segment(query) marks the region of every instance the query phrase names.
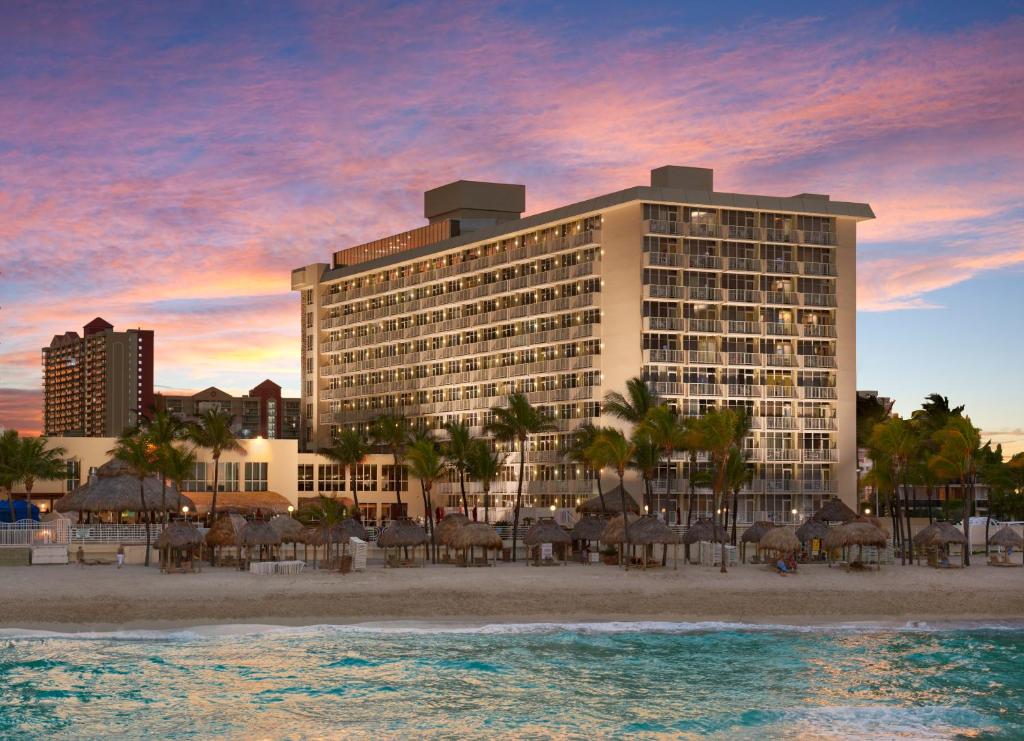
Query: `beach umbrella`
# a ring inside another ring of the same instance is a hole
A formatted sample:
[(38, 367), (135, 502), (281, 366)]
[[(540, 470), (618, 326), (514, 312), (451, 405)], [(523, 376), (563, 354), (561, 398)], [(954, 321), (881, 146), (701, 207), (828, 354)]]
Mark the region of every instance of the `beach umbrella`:
[[(602, 542), (609, 545), (619, 545), (623, 543), (624, 532), (623, 521), (623, 516), (621, 513), (606, 521), (604, 529), (599, 539)], [(640, 519), (640, 516), (632, 513), (628, 513), (628, 522), (630, 530), (629, 534), (630, 542), (635, 542), (633, 528)]]
[(524, 545), (533, 550), (535, 566), (540, 563), (541, 546), (547, 544), (562, 546), (563, 562), (565, 561), (566, 552), (572, 539), (570, 535), (551, 518), (542, 518), (529, 528), (523, 539)]
[(265, 548), (268, 555), (273, 559), (275, 547), (281, 543), (281, 538), (277, 531), (267, 521), (259, 520), (247, 521), (239, 536), (240, 545), (246, 548), (247, 560), (251, 560), (251, 550), (256, 547), (258, 555), (262, 557)]
[(173, 483), (168, 483), (163, 491), (160, 478), (154, 475), (143, 479), (144, 502), (140, 497), (139, 480), (125, 463), (117, 459), (112, 459), (99, 467), (89, 482), (54, 503), (54, 509), (59, 512), (148, 512), (159, 511), (178, 512), (184, 506), (188, 506), (195, 511), (194, 501), (179, 492)]
[(683, 543), (688, 545), (699, 542), (714, 542), (725, 543), (728, 539), (728, 534), (724, 528), (708, 519), (700, 519), (689, 527), (683, 537)]
[(186, 523), (175, 521), (163, 528), (156, 541), (156, 546), (160, 553), (161, 571), (167, 572), (171, 563), (172, 558), (176, 557), (180, 565), (182, 555), (188, 560), (190, 569), (194, 569), (194, 553), (204, 544), (204, 536), (195, 526)]
[(823, 522), (811, 519), (810, 518), (796, 529), (795, 533), (797, 537), (803, 544), (813, 540), (823, 540), (829, 531), (829, 527)]
[(1015, 532), (1008, 526), (1004, 526), (990, 537), (989, 542), (990, 545), (1006, 548), (1011, 547), (1020, 549), (1024, 547), (1024, 538)]
[(303, 542), (304, 534), (304, 529), (301, 523), (289, 515), (277, 515), (269, 521), (270, 526), (277, 534), (281, 543), (298, 543)]
[[(610, 491), (605, 493), (603, 506), (600, 496), (595, 496), (586, 500), (577, 507), (577, 511), (581, 513), (604, 515), (621, 514), (622, 508), (621, 486), (616, 486)], [(633, 496), (626, 490), (626, 510), (635, 513), (640, 513), (640, 505)]]
[(870, 523), (864, 522), (849, 522), (830, 529), (823, 540), (824, 547), (830, 552), (856, 545), (861, 552), (864, 546), (872, 546), (882, 548), (886, 547), (888, 538), (885, 533)]
[(453, 535), (464, 525), (470, 522), (470, 518), (461, 513), (451, 513), (442, 518), (440, 522), (436, 524), (435, 534), (436, 540), (439, 545), (450, 546)]
[(415, 550), (417, 546), (424, 545), (429, 541), (429, 537), (422, 527), (408, 518), (401, 518), (392, 521), (378, 536), (376, 545), (387, 550), (393, 548), (412, 548), (412, 562), (415, 563)]
[[(673, 568), (678, 568), (678, 545), (682, 542), (679, 534), (655, 516), (651, 515), (642, 516), (635, 524), (630, 524), (629, 529), (630, 545), (638, 545), (647, 550), (652, 550), (655, 544), (663, 546), (663, 557), (667, 555), (667, 546), (673, 545)], [(647, 568), (647, 555), (645, 551), (643, 562), (643, 569)]]
[(774, 523), (767, 521), (758, 521), (754, 523), (743, 532), (740, 539), (741, 559), (745, 564), (745, 552), (747, 543), (751, 543), (758, 544), (766, 531), (775, 527)]
[(449, 545), (466, 556), (468, 550), (468, 558), (464, 558), (466, 565), (474, 565), (473, 553), (476, 548), (480, 548), (484, 550), (486, 560), (487, 552), (501, 550), (503, 546), (502, 540), (494, 528), (488, 524), (477, 522), (467, 522), (459, 527), (450, 537)]
[(832, 498), (819, 509), (811, 518), (815, 520), (829, 522), (850, 522), (858, 518), (858, 514), (838, 498)]
[(793, 528), (789, 527), (777, 527), (766, 530), (759, 542), (760, 547), (765, 550), (774, 552), (780, 554), (791, 553), (799, 550), (801, 545), (800, 541)]

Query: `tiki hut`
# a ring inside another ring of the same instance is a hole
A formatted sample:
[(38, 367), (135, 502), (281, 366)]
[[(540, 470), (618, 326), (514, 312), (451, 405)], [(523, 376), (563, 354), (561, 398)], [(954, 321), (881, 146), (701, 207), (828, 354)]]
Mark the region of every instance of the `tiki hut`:
[(724, 528), (708, 519), (700, 519), (687, 529), (683, 536), (683, 543), (685, 547), (685, 561), (690, 563), (690, 546), (695, 543), (707, 542), (724, 544), (728, 542), (728, 534)]
[(823, 522), (812, 519), (808, 519), (796, 529), (795, 533), (802, 545), (807, 558), (825, 559), (824, 540), (829, 531), (829, 527)]
[(304, 543), (304, 529), (301, 523), (289, 515), (278, 515), (270, 519), (269, 525), (276, 531), (282, 544), (292, 543), (293, 547), (293, 557), (297, 558), (297, 544)]
[[(391, 522), (378, 536), (377, 545), (385, 550), (386, 563), (390, 568), (404, 565), (415, 566), (415, 555), (417, 546), (425, 546), (429, 541), (429, 537), (424, 529), (409, 518), (399, 518)], [(408, 561), (401, 562), (401, 549), (405, 549)], [(394, 553), (390, 549), (395, 549)]]
[(205, 540), (207, 547), (212, 549), (213, 559), (212, 564), (216, 565), (221, 559), (224, 547), (234, 548), (237, 558), (241, 561), (241, 532), (247, 523), (241, 515), (230, 513), (221, 513), (206, 534)]
[(444, 560), (449, 563), (452, 559), (451, 555), (452, 541), (452, 537), (461, 527), (470, 522), (470, 519), (465, 515), (461, 513), (450, 513), (443, 517), (437, 524), (435, 528), (435, 536), (436, 544), (444, 546), (445, 550)]
[(180, 493), (172, 483), (162, 487), (160, 478), (154, 475), (143, 479), (143, 498), (140, 498), (139, 480), (125, 463), (117, 459), (112, 459), (98, 468), (87, 484), (83, 485), (54, 503), (54, 510), (60, 512), (125, 512), (179, 512), (184, 505), (195, 511), (194, 501)]
[[(492, 565), (490, 559), (489, 552), (496, 552), (501, 550), (503, 546), (502, 540), (494, 528), (488, 524), (477, 522), (467, 522), (459, 527), (450, 537), (448, 545), (462, 554), (462, 564), (466, 566)], [(473, 556), (478, 547), (483, 551), (483, 562), (481, 563)]]
[[(887, 538), (886, 534), (873, 525), (863, 522), (849, 522), (830, 529), (824, 539), (824, 546), (829, 552), (830, 556), (840, 550), (844, 552), (850, 547), (854, 545), (858, 547), (858, 557), (856, 563), (861, 561), (864, 546), (870, 547), (885, 548), (887, 544)], [(877, 564), (880, 569), (880, 559), (879, 557)]]
[(859, 515), (854, 522), (864, 522), (873, 525), (885, 534), (887, 538), (891, 535), (887, 526), (881, 519), (873, 515)]
[(998, 550), (989, 560), (989, 565), (1000, 566), (1015, 566), (1018, 564), (1011, 564), (1009, 557), (1012, 549), (1015, 548), (1019, 550), (1024, 548), (1024, 538), (1015, 532), (1008, 526), (1004, 526), (990, 537), (988, 542), (990, 546), (995, 546)]
[[(595, 496), (585, 501), (577, 507), (577, 512), (585, 514), (607, 515), (622, 514), (622, 487), (618, 486), (603, 494), (604, 504), (600, 496)], [(640, 506), (636, 499), (626, 489), (626, 510), (638, 514), (640, 510)]]
[(590, 558), (597, 558), (599, 552), (590, 550), (593, 544), (600, 541), (607, 525), (607, 520), (593, 515), (585, 515), (576, 522), (570, 534), (573, 541), (582, 543), (583, 547), (579, 551), (583, 563), (589, 563)]
[(156, 544), (160, 554), (161, 572), (168, 573), (175, 571), (195, 571), (197, 562), (201, 557), (201, 551), (204, 541), (202, 533), (195, 527), (183, 522), (173, 522), (164, 528), (157, 539)]
[(775, 527), (765, 531), (759, 543), (761, 549), (780, 555), (784, 555), (790, 553), (795, 553), (800, 549), (801, 543), (793, 528), (789, 527)]
[(368, 535), (364, 526), (357, 520), (353, 518), (346, 518), (331, 530), (344, 538), (344, 542), (347, 542), (348, 538), (357, 538), (365, 541), (368, 540)]
[(759, 521), (754, 523), (742, 533), (740, 540), (741, 561), (746, 564), (745, 552), (748, 543), (754, 543), (756, 551), (760, 551), (759, 545), (761, 538), (767, 530), (775, 527), (774, 523), (767, 521)]
[[(549, 564), (554, 564), (555, 551), (553, 547), (550, 557), (542, 558), (543, 545), (559, 546), (562, 554), (562, 562), (566, 560), (568, 548), (571, 543), (571, 536), (551, 518), (542, 518), (530, 527), (522, 540), (532, 554), (534, 565)], [(531, 563), (528, 558), (527, 564)]]
[(643, 568), (647, 569), (649, 557), (653, 555), (653, 547), (657, 544), (662, 546), (662, 559), (663, 565), (667, 556), (668, 546), (672, 545), (673, 555), (673, 568), (678, 569), (678, 546), (681, 542), (681, 537), (671, 528), (655, 516), (649, 515), (641, 518), (634, 524), (630, 524), (630, 542), (640, 546), (644, 549)]
[(967, 541), (965, 534), (949, 522), (935, 522), (925, 528), (914, 537), (913, 542), (918, 549), (926, 552), (928, 565), (938, 568), (949, 568), (950, 564), (951, 546), (959, 546), (960, 564), (962, 568), (964, 559), (964, 547)]
[(851, 522), (857, 519), (858, 514), (838, 498), (832, 498), (826, 503), (810, 518), (822, 522)]
[(275, 560), (277, 546), (281, 544), (281, 539), (277, 531), (266, 521), (260, 520), (248, 521), (240, 532), (239, 544), (246, 549), (246, 561), (252, 561), (252, 549), (256, 549), (258, 560), (264, 560), (264, 555), (271, 560)]

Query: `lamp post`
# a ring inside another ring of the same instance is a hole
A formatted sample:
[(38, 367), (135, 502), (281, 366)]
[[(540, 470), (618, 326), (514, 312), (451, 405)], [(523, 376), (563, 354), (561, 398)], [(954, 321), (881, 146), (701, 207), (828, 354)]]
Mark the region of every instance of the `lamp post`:
[(189, 506), (185, 505), (181, 507), (181, 511), (184, 517), (186, 523), (188, 522), (188, 518)]
[(293, 515), (294, 509), (295, 509), (293, 505), (289, 505), (287, 508), (290, 517), (294, 516)]
[(791, 513), (793, 517), (794, 524), (797, 520), (798, 510), (794, 507), (791, 511)]

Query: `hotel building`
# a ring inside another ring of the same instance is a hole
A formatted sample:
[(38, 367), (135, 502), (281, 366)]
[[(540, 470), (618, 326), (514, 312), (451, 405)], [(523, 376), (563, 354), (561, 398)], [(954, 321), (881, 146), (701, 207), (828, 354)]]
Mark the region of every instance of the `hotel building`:
[(166, 410), (184, 421), (196, 421), (207, 411), (216, 409), (232, 415), (234, 432), (239, 438), (298, 439), (300, 424), (300, 402), (298, 398), (283, 397), (280, 386), (268, 378), (244, 395), (237, 397), (215, 387), (210, 387), (192, 395), (178, 395), (156, 394), (156, 408)]
[[(752, 415), (753, 429), (745, 443), (755, 476), (740, 498), (739, 519), (790, 520), (817, 509), (822, 500), (837, 494), (853, 506), (856, 502), (855, 263), (857, 221), (874, 218), (869, 206), (810, 193), (781, 197), (715, 192), (709, 169), (669, 166), (652, 170), (650, 186), (633, 187), (524, 218), (524, 186), (458, 181), (425, 193), (426, 226), (335, 252), (332, 261), (293, 270), (291, 287), (299, 293), (302, 349), (301, 444), (305, 450), (326, 446), (341, 426), (365, 426), (382, 413), (400, 414), (433, 428), (460, 419), (481, 435), (492, 408), (517, 391), (555, 418), (558, 430), (532, 438), (528, 458), (527, 504), (566, 506), (594, 491), (586, 473), (561, 455), (579, 423), (615, 424), (600, 414), (604, 393), (624, 390), (628, 378), (642, 375), (681, 415), (698, 416), (713, 406), (743, 407)], [(681, 455), (659, 474), (657, 506), (672, 512), (677, 497), (688, 490), (693, 469), (708, 463)], [(504, 478), (494, 488), (499, 504), (509, 504), (515, 491), (516, 457), (507, 458)], [(696, 489), (698, 512), (710, 506), (709, 491)], [(454, 505), (457, 486), (441, 487)]]
[(153, 366), (154, 334), (152, 330), (132, 329), (115, 333), (113, 326), (100, 317), (84, 326), (82, 337), (73, 331), (54, 336), (49, 346), (42, 348), (43, 394), (43, 427), (45, 435), (68, 435), (92, 437), (118, 436), (126, 429), (137, 425), (140, 412), (145, 413), (153, 406)]

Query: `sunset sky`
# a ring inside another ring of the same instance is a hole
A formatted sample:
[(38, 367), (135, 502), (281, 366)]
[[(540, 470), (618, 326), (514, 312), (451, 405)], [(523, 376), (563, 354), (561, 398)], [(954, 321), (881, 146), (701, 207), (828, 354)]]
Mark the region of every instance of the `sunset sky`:
[(897, 398), (897, 410), (906, 414), (934, 390), (963, 405), (987, 436), (1013, 450), (1024, 450), (1024, 187), (1024, 8), (1018, 3), (843, 4), (789, 2), (784, 17), (770, 4), (725, 1), (713, 3), (326, 3), (0, 3), (0, 424), (29, 432), (40, 429), (40, 349), (56, 334), (102, 316), (120, 329), (136, 325), (156, 330), (156, 389), (246, 391), (267, 376), (298, 393), (299, 307), (289, 288), (290, 269), (328, 258), (333, 250), (422, 224), (422, 190), (459, 178), (526, 183), (528, 213), (648, 181), (648, 169), (668, 163), (715, 168), (717, 190), (789, 195), (806, 190), (871, 204), (878, 218), (859, 228), (858, 385)]

